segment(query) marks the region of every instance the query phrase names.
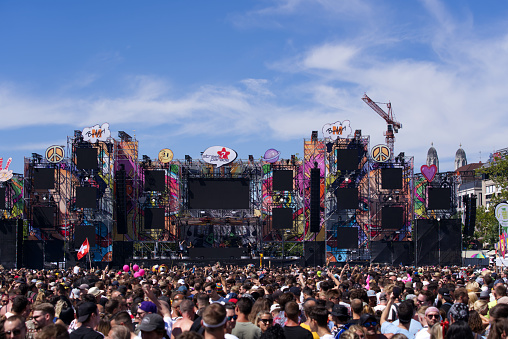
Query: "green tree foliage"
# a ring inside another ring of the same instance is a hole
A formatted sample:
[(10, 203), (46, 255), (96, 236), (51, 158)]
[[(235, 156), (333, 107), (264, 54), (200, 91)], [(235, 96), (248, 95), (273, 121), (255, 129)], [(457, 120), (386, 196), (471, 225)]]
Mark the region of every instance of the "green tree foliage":
[(493, 249), (495, 243), (499, 240), (498, 231), (499, 224), (496, 218), (495, 219), (494, 209), (487, 210), (484, 206), (479, 206), (476, 212), (475, 237), (483, 243), (485, 247)]
[(477, 209), (476, 220), (476, 228), (477, 232), (474, 234), (479, 238), (483, 238), (484, 244), (488, 243), (490, 248), (493, 248), (495, 243), (499, 240), (499, 224), (495, 216), (495, 206), (499, 203), (508, 200), (508, 156), (503, 154), (497, 154), (493, 156), (493, 160), (477, 170), (478, 174), (483, 174), (487, 178), (493, 181), (494, 185), (501, 188), (501, 190), (491, 197), (489, 210), (482, 206)]

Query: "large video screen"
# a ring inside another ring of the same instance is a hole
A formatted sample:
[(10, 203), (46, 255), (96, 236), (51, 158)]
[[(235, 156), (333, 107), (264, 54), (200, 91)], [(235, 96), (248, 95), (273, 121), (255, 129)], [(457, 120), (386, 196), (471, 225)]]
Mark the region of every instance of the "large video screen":
[(250, 205), (250, 180), (242, 178), (213, 179), (205, 178), (188, 178), (188, 209), (249, 209)]

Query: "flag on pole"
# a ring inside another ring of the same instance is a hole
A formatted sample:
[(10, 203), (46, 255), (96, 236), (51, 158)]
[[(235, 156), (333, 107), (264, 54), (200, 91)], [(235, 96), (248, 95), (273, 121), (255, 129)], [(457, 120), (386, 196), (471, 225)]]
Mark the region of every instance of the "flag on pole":
[(88, 254), (89, 250), (89, 244), (88, 239), (87, 237), (81, 246), (77, 254), (77, 256), (78, 260), (79, 260), (87, 254)]

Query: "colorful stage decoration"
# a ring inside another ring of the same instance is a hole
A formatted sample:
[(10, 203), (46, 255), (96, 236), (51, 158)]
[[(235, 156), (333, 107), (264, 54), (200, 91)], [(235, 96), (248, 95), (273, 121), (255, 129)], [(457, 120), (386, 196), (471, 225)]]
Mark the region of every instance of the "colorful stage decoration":
[(4, 182), (10, 180), (13, 176), (13, 171), (8, 169), (12, 161), (12, 158), (8, 158), (5, 169), (1, 166), (3, 166), (3, 158), (0, 158), (0, 182)]
[(45, 152), (45, 157), (48, 162), (53, 163), (59, 163), (63, 160), (65, 156), (65, 152), (63, 146), (54, 145), (49, 147), (48, 147)]
[(423, 165), (422, 165), (420, 170), (421, 170), (422, 175), (426, 178), (428, 182), (432, 182), (434, 178), (437, 173), (437, 166), (433, 164), (431, 166)]
[(278, 150), (271, 148), (266, 151), (263, 158), (263, 161), (270, 163), (276, 163), (279, 159), (280, 153)]
[(322, 133), (324, 138), (334, 140), (341, 138), (346, 138), (351, 137), (353, 132), (349, 120), (344, 120), (343, 122), (339, 121), (329, 124), (325, 124), (322, 129)]
[(374, 146), (371, 150), (371, 158), (376, 162), (381, 163), (385, 162), (389, 160), (391, 155), (391, 152), (388, 146), (383, 144), (381, 144)]
[(100, 141), (105, 141), (109, 138), (111, 137), (111, 132), (109, 129), (109, 123), (105, 123), (100, 126), (98, 124), (93, 126), (89, 128), (84, 128), (82, 132), (83, 139), (84, 141), (88, 141), (92, 143), (94, 143), (99, 140)]
[(171, 162), (173, 159), (173, 154), (172, 150), (165, 148), (161, 150), (160, 150), (158, 154), (158, 160), (163, 164)]
[(227, 147), (221, 146), (212, 146), (203, 151), (202, 158), (204, 162), (218, 166), (217, 168), (232, 162), (237, 158), (237, 154), (234, 150)]

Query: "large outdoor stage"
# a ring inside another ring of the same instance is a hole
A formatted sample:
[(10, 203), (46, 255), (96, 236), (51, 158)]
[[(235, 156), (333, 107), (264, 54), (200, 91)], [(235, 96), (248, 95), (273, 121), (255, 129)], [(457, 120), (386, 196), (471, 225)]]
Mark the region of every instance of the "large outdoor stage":
[[(13, 239), (12, 246), (2, 252), (0, 263), (5, 267), (43, 268), (49, 264), (68, 265), (75, 262), (77, 250), (87, 241), (89, 245), (89, 257), (97, 266), (108, 264), (117, 266), (135, 260), (152, 264), (169, 260), (190, 265), (220, 262), (226, 264), (260, 264), (254, 257), (265, 256), (264, 261), (276, 265), (299, 262), (308, 266), (352, 262), (418, 263), (420, 259), (439, 264), (460, 264), (460, 242), (446, 241), (461, 235), (460, 225), (448, 221), (455, 212), (455, 172), (439, 173), (430, 178), (414, 175), (413, 157), (401, 153), (395, 157), (385, 145), (369, 146), (369, 137), (338, 121), (323, 127), (323, 137), (319, 138), (318, 131), (313, 131), (310, 139), (304, 139), (302, 155), (288, 155), (284, 159), (276, 149), (268, 149), (262, 157), (246, 154), (242, 160), (233, 149), (222, 146), (209, 146), (196, 160), (186, 154), (184, 159), (174, 159), (172, 150), (162, 149), (156, 158), (138, 154), (138, 141), (123, 131), (118, 131), (118, 138), (112, 138), (108, 126), (74, 131), (74, 136), (67, 138), (67, 147), (49, 146), (44, 156), (35, 153), (25, 159), (24, 173), (0, 184), (0, 199), (6, 201), (0, 229), (5, 239)], [(438, 223), (416, 222), (416, 218), (425, 221), (442, 220)], [(182, 251), (188, 259), (177, 260)], [(420, 246), (430, 240), (431, 248)]]

